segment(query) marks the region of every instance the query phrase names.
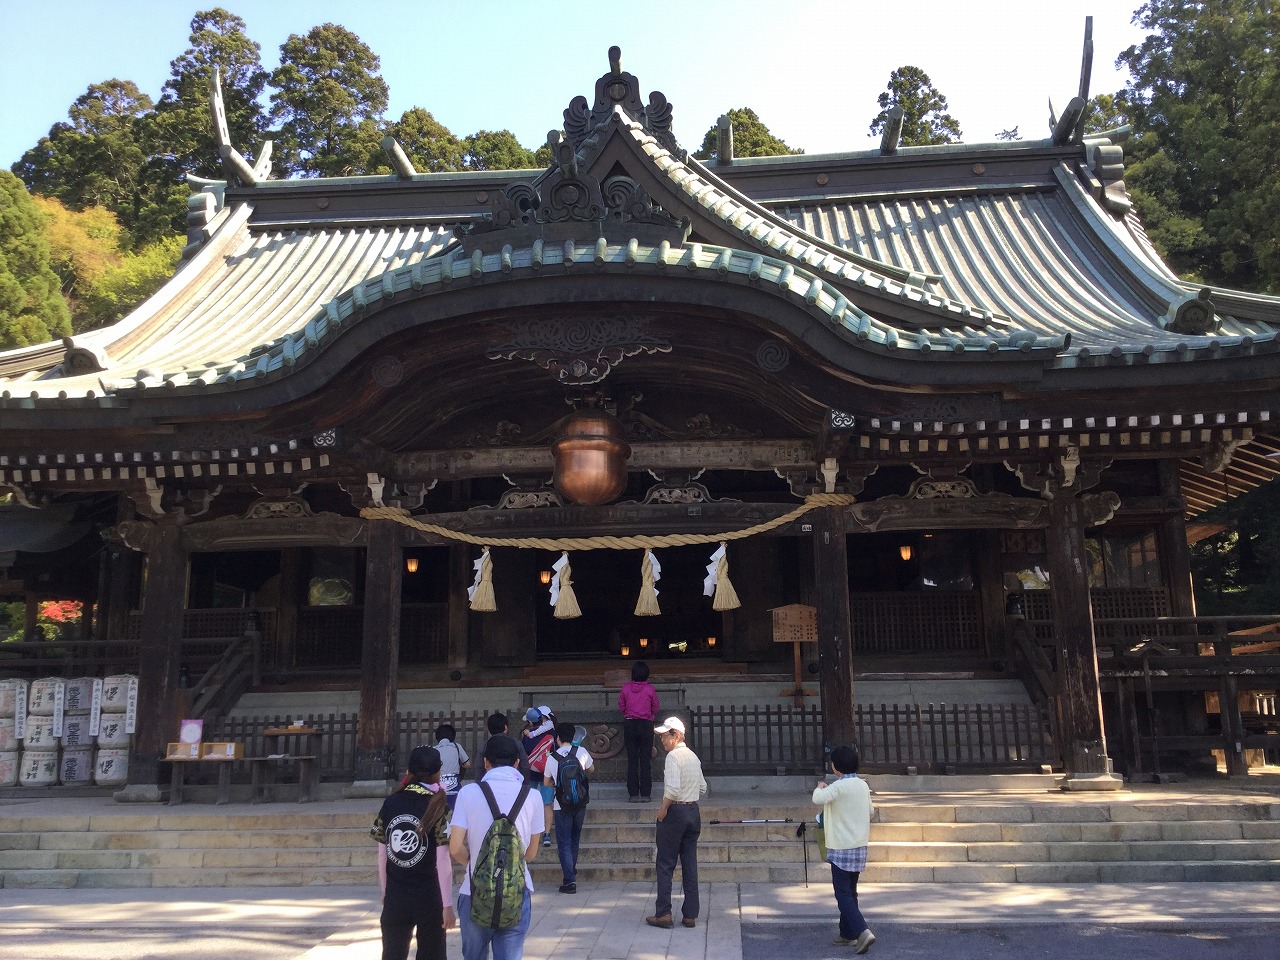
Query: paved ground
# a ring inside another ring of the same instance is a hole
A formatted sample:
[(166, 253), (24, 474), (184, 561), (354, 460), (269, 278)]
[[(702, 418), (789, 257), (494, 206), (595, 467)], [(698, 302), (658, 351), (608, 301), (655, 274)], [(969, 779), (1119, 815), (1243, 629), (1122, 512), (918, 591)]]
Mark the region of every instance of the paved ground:
[[(1155, 885), (867, 885), (860, 893), (865, 912), (879, 938), (871, 956), (914, 958), (1124, 957), (1128, 960), (1187, 960), (1218, 956), (1235, 960), (1274, 960), (1280, 928), (1280, 883), (1223, 884), (1190, 883)], [(378, 960), (377, 892), (367, 888), (310, 887), (266, 890), (0, 890), (0, 957), (4, 960), (170, 960)], [(531, 960), (763, 960), (849, 956), (849, 950), (833, 947), (834, 907), (829, 887), (817, 882), (779, 889), (765, 884), (706, 884), (703, 917), (697, 929), (658, 930), (644, 926), (643, 917), (653, 909), (652, 883), (605, 883), (571, 897), (542, 891), (535, 895), (535, 917), (524, 955)], [(448, 937), (450, 960), (461, 957), (458, 934)]]

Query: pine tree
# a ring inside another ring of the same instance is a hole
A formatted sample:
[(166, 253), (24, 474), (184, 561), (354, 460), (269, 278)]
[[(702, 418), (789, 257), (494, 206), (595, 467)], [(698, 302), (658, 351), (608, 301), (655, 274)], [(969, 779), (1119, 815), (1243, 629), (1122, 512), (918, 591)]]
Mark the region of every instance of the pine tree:
[(960, 142), (961, 132), (958, 122), (949, 114), (947, 98), (935, 89), (929, 76), (920, 68), (907, 65), (891, 72), (887, 90), (879, 95), (878, 104), (882, 109), (869, 126), (872, 134), (881, 134), (888, 119), (888, 110), (894, 106), (901, 107), (904, 113), (900, 143), (904, 146), (918, 146)]

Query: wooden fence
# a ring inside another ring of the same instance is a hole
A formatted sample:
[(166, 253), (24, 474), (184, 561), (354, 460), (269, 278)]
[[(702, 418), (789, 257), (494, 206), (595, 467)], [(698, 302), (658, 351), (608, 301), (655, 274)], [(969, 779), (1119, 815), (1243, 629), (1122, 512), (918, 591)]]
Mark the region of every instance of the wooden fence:
[[(1026, 769), (1055, 762), (1046, 724), (1037, 710), (1024, 704), (878, 705), (856, 707), (857, 740), (865, 770), (899, 773), (912, 766), (923, 772), (953, 769), (986, 770)], [(823, 766), (822, 712), (818, 705), (795, 706), (753, 706), (695, 707), (688, 711), (688, 739), (709, 774), (817, 774)], [(344, 713), (239, 717), (225, 719), (206, 739), (244, 743), (246, 756), (261, 756), (276, 750), (274, 738), (264, 738), (263, 729), (285, 726), (298, 720), (324, 731), (317, 754), (321, 778), (333, 781), (351, 779), (354, 770), (357, 715)], [(486, 713), (428, 713), (399, 714), (396, 719), (398, 756), (403, 759), (417, 745), (435, 743), (434, 732), (439, 723), (449, 722), (457, 729), (457, 741), (477, 763), (487, 735)], [(603, 761), (595, 775), (598, 780), (622, 779), (625, 770), (620, 753), (621, 722), (590, 723), (592, 749)], [(517, 726), (523, 710), (515, 706), (506, 712)], [(660, 778), (662, 765), (659, 757), (653, 769)], [(235, 776), (247, 778), (247, 766)]]

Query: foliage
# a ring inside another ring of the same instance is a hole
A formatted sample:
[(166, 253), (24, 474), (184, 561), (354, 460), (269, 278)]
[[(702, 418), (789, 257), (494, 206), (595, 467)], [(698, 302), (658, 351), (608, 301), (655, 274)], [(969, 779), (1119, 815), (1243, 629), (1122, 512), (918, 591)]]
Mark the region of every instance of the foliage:
[(50, 262), (50, 247), (45, 235), (46, 219), (17, 176), (6, 171), (0, 171), (0, 350), (40, 343), (71, 333), (70, 315), (66, 304), (60, 295), (60, 281)]
[(529, 169), (536, 166), (535, 154), (521, 145), (510, 131), (505, 129), (497, 131), (480, 130), (466, 138), (464, 142), (466, 170), (496, 170)]
[(907, 65), (891, 72), (887, 90), (879, 95), (878, 101), (881, 111), (870, 124), (872, 134), (881, 134), (888, 120), (888, 110), (895, 105), (901, 107), (904, 113), (900, 144), (904, 146), (919, 146), (960, 142), (961, 132), (958, 122), (948, 113), (948, 99), (935, 89), (929, 76), (918, 67)]
[[(1133, 75), (1124, 95), (1139, 135), (1153, 137), (1152, 151), (1144, 167), (1126, 171), (1126, 181), (1147, 195), (1149, 204), (1158, 204), (1157, 216), (1146, 223), (1148, 233), (1178, 270), (1201, 275), (1207, 282), (1249, 289), (1280, 291), (1280, 171), (1275, 146), (1280, 140), (1280, 69), (1275, 52), (1280, 33), (1280, 7), (1254, 0), (1150, 0), (1135, 13), (1134, 22), (1151, 34), (1121, 54), (1117, 62)], [(1144, 218), (1150, 212), (1140, 203)]]
[(131, 82), (115, 79), (92, 85), (71, 105), (68, 121), (57, 123), (13, 168), (32, 193), (57, 198), (70, 208), (78, 210), (91, 206), (101, 206), (113, 211), (127, 229), (131, 229), (146, 206), (140, 191), (140, 175), (147, 158), (142, 145), (141, 121), (152, 108), (152, 101)]
[(1019, 141), (1023, 139), (1019, 132), (1019, 128), (1016, 124), (1015, 127), (1002, 130), (995, 134), (995, 139), (1001, 141)]
[(397, 139), (418, 170), (422, 172), (436, 172), (457, 171), (463, 169), (466, 146), (428, 111), (418, 106), (403, 113), (390, 131)]
[(42, 639), (46, 641), (53, 641), (72, 631), (81, 620), (84, 612), (83, 602), (74, 600), (44, 601), (38, 605), (34, 637), (24, 637), (26, 614), (25, 604), (20, 602), (0, 604), (0, 641), (20, 641), (24, 639)]
[(1227, 524), (1227, 530), (1192, 545), (1192, 568), (1198, 611), (1201, 615), (1269, 613), (1280, 609), (1280, 582), (1274, 573), (1280, 566), (1280, 483), (1273, 481), (1213, 509), (1198, 519), (1203, 522)]
[(178, 266), (185, 243), (185, 236), (167, 236), (134, 251), (122, 251), (118, 262), (110, 265), (100, 278), (85, 291), (83, 311), (77, 315), (74, 328), (79, 332), (109, 324), (123, 317), (153, 294), (173, 276)]
[(388, 102), (388, 87), (379, 74), (380, 59), (354, 34), (339, 25), (327, 23), (312, 29), (305, 36), (292, 34), (281, 47), (281, 64), (271, 75), (271, 120), (281, 123), (277, 141), (282, 165), (288, 172), (305, 176), (337, 176), (363, 172), (382, 136), (379, 120)]
[[(735, 108), (728, 111), (733, 138), (733, 150), (735, 157), (751, 157), (804, 154), (804, 150), (792, 148), (772, 133), (751, 108)], [(694, 156), (701, 160), (715, 160), (718, 143), (718, 122), (709, 129)]]

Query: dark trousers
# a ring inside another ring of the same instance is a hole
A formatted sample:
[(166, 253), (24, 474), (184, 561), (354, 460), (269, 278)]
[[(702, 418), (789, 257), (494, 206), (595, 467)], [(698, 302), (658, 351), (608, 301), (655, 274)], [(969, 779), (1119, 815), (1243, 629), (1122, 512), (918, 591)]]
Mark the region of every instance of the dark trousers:
[(587, 808), (584, 806), (575, 811), (555, 810), (553, 814), (554, 831), (564, 884), (576, 884), (576, 864), (578, 859), (581, 834)]
[(699, 805), (693, 804), (671, 804), (664, 819), (656, 825), (656, 851), (657, 894), (655, 916), (664, 916), (672, 913), (671, 897), (674, 869), (678, 860), (682, 871), (683, 900), (681, 912), (684, 918), (697, 919), (700, 911), (697, 869), (697, 843), (701, 828)]
[(653, 721), (629, 718), (624, 720), (624, 740), (627, 757), (627, 787), (629, 797), (642, 796), (649, 799), (652, 791), (652, 777)]
[(382, 960), (407, 960), (412, 938), (416, 928), (417, 940), (416, 960), (446, 960), (446, 940), (443, 925), (443, 910), (438, 886), (418, 887), (401, 884), (389, 884), (384, 898), (380, 924), (382, 935)]
[(832, 883), (840, 916), (839, 925), (839, 935), (846, 940), (856, 939), (867, 926), (858, 906), (857, 888), (859, 873), (846, 871), (831, 863)]

